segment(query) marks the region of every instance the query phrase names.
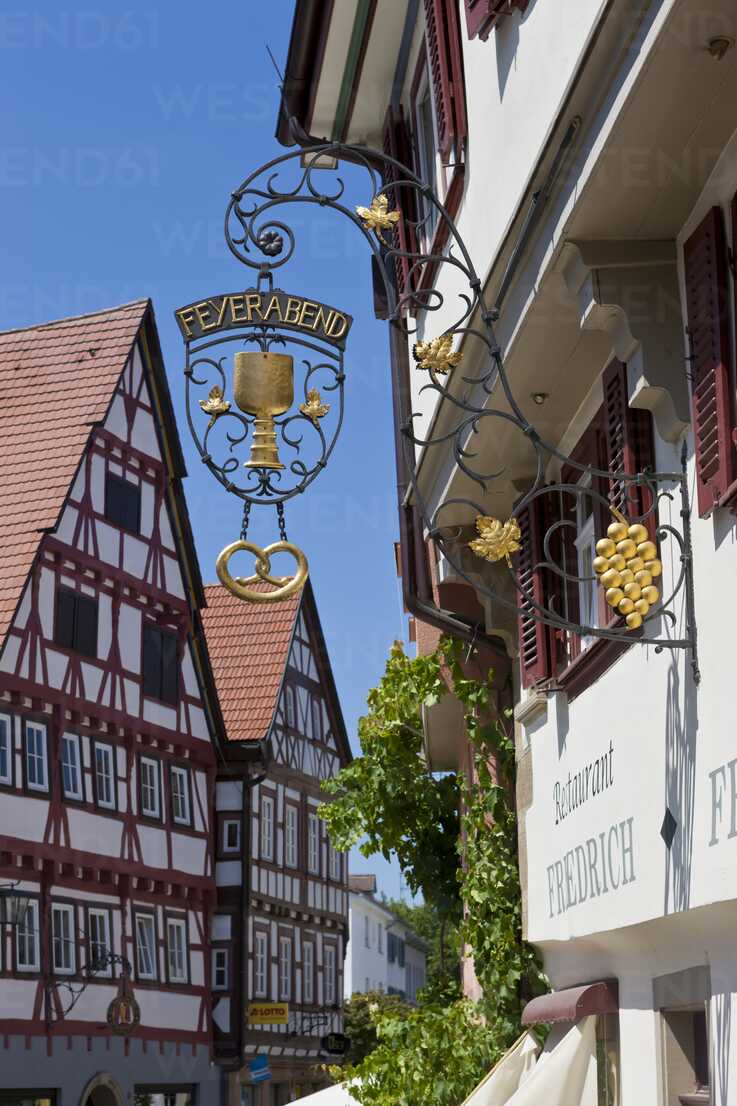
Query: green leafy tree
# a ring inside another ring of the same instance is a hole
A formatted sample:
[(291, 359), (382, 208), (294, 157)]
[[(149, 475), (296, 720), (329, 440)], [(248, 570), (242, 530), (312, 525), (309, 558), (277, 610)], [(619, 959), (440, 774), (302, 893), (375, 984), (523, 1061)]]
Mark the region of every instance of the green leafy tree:
[(375, 1106), (459, 1106), (498, 1056), (498, 1045), (493, 1033), (484, 1022), (476, 1006), (468, 1000), (459, 1000), (446, 1007), (433, 1004), (417, 1008), (402, 1018), (390, 1013), (376, 1013), (377, 1047), (367, 1055), (361, 1064), (333, 1069), (332, 1074), (338, 1081), (351, 1083), (350, 1092), (360, 1103)]
[(337, 848), (346, 850), (360, 842), (360, 849), (366, 857), (378, 852), (389, 860), (395, 853), (411, 890), (434, 902), (440, 911), (458, 918), (460, 910), (456, 844), (459, 833), (459, 788), (455, 773), (437, 777), (428, 770), (423, 755), (422, 705), (433, 705), (446, 692), (436, 655), (408, 659), (399, 643), (394, 644), (381, 684), (368, 694), (369, 713), (358, 721), (362, 754), (322, 786), (337, 799), (319, 809)]
[(349, 1037), (351, 1044), (345, 1060), (352, 1066), (360, 1063), (378, 1046), (377, 1023), (387, 1016), (402, 1019), (407, 1017), (412, 1008), (397, 995), (390, 995), (383, 992), (372, 991), (364, 993), (355, 993), (343, 1004), (344, 1033)]

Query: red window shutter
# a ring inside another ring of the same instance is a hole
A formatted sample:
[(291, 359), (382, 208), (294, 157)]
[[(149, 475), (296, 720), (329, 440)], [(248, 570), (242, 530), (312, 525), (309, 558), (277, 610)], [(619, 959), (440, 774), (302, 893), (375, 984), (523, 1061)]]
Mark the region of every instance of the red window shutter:
[(723, 217), (720, 207), (714, 206), (684, 245), (684, 261), (693, 426), (695, 442), (698, 506), (701, 518), (709, 514), (732, 482), (733, 476), (729, 358), (730, 354), (730, 323), (728, 307), (727, 251)]
[[(415, 193), (413, 189), (400, 187), (389, 191), (388, 195), (390, 206), (400, 212), (401, 217), (390, 237), (385, 235), (394, 248), (413, 253), (417, 253), (417, 237), (415, 224), (417, 220)], [(390, 105), (384, 121), (383, 142), (384, 153), (411, 169), (413, 161), (411, 140), (402, 107), (394, 109)], [(408, 292), (410, 284), (410, 270), (414, 262), (407, 257), (395, 257), (397, 292), (400, 299)], [(386, 182), (391, 183), (400, 179), (393, 167), (386, 172)], [(413, 277), (411, 282), (413, 286), (417, 283)]]
[(464, 81), (459, 20), (456, 0), (424, 0), (427, 43), (430, 77), (434, 96), (438, 145), (442, 160), (447, 163), (455, 146), (465, 137), (467, 132)]
[(525, 11), (529, 0), (465, 0), (466, 20), (468, 37), (472, 38), (477, 35), (483, 39), (487, 38), (499, 16), (510, 14), (515, 10)]
[[(604, 425), (607, 467), (611, 473), (621, 472), (635, 474), (654, 468), (654, 446), (651, 412), (629, 407), (628, 398), (627, 367), (615, 359), (605, 370), (603, 380), (604, 404)], [(609, 488), (609, 501), (628, 518), (644, 515), (652, 506), (652, 495), (646, 487), (630, 482), (612, 479)], [(645, 523), (653, 535), (658, 524), (654, 513)]]
[[(520, 530), (520, 550), (516, 556), (516, 568), (519, 593), (518, 629), (522, 686), (527, 687), (538, 681), (548, 678), (552, 673), (552, 635), (551, 628), (530, 615), (530, 599), (541, 606), (547, 606), (546, 583), (539, 565), (544, 556), (543, 549), (546, 514), (545, 496), (539, 496), (516, 515)], [(525, 596), (529, 597), (526, 604)]]

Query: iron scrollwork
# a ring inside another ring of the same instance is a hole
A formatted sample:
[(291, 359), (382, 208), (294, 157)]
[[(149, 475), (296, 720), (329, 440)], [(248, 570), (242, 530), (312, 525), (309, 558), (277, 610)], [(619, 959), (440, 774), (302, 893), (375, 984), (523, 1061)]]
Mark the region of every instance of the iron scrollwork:
[[(679, 471), (610, 471), (576, 461), (545, 439), (521, 408), (508, 377), (494, 327), (500, 313), (486, 298), (480, 278), (452, 217), (431, 189), (407, 167), (382, 152), (350, 144), (329, 142), (284, 153), (249, 175), (233, 193), (225, 217), (225, 241), (237, 260), (258, 271), (259, 282), (272, 288), (273, 274), (294, 256), (298, 241), (282, 210), (296, 204), (326, 208), (351, 222), (367, 244), (386, 304), (386, 318), (413, 344), (417, 372), (428, 375), (418, 394), (432, 393), (435, 415), (423, 429), (420, 413), (410, 412), (401, 428), (407, 473), (425, 528), (454, 574), (500, 608), (569, 635), (640, 642), (660, 649), (690, 649), (698, 680), (693, 593), (690, 506), (683, 453)], [(200, 439), (195, 432), (188, 397), (188, 416), (202, 458), (229, 490), (252, 502), (283, 500), (304, 490), (325, 464), (335, 442), (304, 409), (279, 424), (287, 447), (300, 448), (303, 440), (292, 428), (309, 426), (317, 433), (318, 455), (312, 462), (291, 461), (289, 488), (281, 476), (252, 472), (246, 485), (236, 484), (233, 454), (253, 427), (249, 418), (229, 410), (217, 416)], [(531, 476), (516, 502), (509, 497), (509, 472), (503, 456), (489, 467), (484, 446), (502, 432), (520, 434), (531, 454)], [(526, 551), (517, 520), (544, 500), (548, 519), (540, 549), (526, 550), (533, 576), (543, 573), (559, 584), (542, 597), (513, 561)], [(432, 504), (422, 472), (449, 451), (466, 484), (459, 495)], [(187, 387), (225, 386), (221, 367), (204, 342), (187, 357)], [(305, 403), (309, 409), (308, 385), (318, 369), (333, 374), (321, 393), (337, 392), (338, 430), (343, 411), (343, 362), (313, 348), (319, 361), (305, 361)], [(608, 524), (598, 536), (596, 564), (586, 571), (572, 556), (582, 512)], [(613, 615), (605, 620), (571, 608), (571, 591), (589, 586), (593, 592), (602, 580)], [(340, 166), (347, 163), (363, 180), (360, 205), (350, 204)], [(214, 461), (213, 435), (229, 418), (236, 429), (224, 437), (225, 460)], [(268, 327), (255, 327), (246, 338), (267, 349), (272, 337)], [(488, 505), (500, 493), (507, 497), (507, 517), (495, 517)], [(437, 288), (440, 273), (453, 288), (452, 299)], [(669, 503), (680, 517), (680, 526), (667, 519)], [(433, 335), (430, 328), (435, 316), (444, 320)], [(665, 595), (660, 595), (661, 574), (668, 582)], [(405, 220), (406, 233), (399, 234), (400, 217)]]

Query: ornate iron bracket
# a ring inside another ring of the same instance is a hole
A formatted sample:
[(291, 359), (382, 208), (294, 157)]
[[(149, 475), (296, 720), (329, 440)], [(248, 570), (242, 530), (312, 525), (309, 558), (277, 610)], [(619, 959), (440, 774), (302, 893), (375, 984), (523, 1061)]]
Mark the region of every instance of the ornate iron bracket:
[[(494, 327), (499, 312), (485, 299), (481, 281), (452, 217), (437, 197), (408, 167), (379, 151), (350, 144), (328, 142), (282, 154), (250, 174), (233, 193), (225, 217), (225, 241), (236, 259), (257, 272), (259, 285), (273, 289), (273, 274), (293, 257), (297, 238), (280, 212), (290, 205), (310, 205), (341, 214), (363, 237), (372, 256), (374, 279), (387, 306), (385, 317), (409, 339), (417, 333), (411, 317), (422, 313), (427, 325), (438, 311), (453, 312), (439, 332), (414, 344), (416, 368), (428, 376), (423, 388), (436, 396), (435, 417), (426, 433), (415, 429), (422, 417), (414, 412), (401, 429), (412, 497), (421, 512), (427, 537), (432, 539), (453, 573), (499, 609), (551, 627), (566, 639), (578, 635), (691, 651), (694, 680), (698, 681), (689, 502), (684, 451), (680, 472), (606, 471), (574, 460), (546, 441), (522, 411), (509, 381)], [(231, 454), (252, 428), (249, 419), (230, 410), (214, 411), (203, 435), (196, 429), (190, 395), (193, 388), (210, 386), (216, 408), (225, 396), (223, 362), (211, 353), (209, 340), (187, 344), (187, 405), (189, 424), (202, 459), (227, 489), (250, 503), (281, 502), (305, 490), (327, 461), (334, 446), (343, 412), (343, 359), (299, 337), (315, 360), (306, 359), (305, 402), (309, 405), (308, 383), (319, 370), (329, 375), (323, 391), (337, 391), (340, 422), (329, 440), (304, 409), (280, 423), (284, 443), (298, 450), (303, 439), (290, 428), (313, 428), (321, 446), (316, 462), (291, 462), (292, 485), (254, 468), (246, 485), (235, 483), (236, 459), (215, 460), (210, 435), (219, 418), (236, 420), (235, 433), (226, 435), (226, 454)], [(487, 501), (507, 468), (484, 472), (480, 456), (485, 441), (502, 427), (517, 431), (534, 452), (534, 477), (503, 519), (490, 517)], [(427, 463), (451, 449), (456, 469), (479, 489), (476, 498), (464, 494), (431, 506), (420, 473)], [(610, 533), (598, 533), (597, 555), (587, 570), (572, 561), (581, 506), (599, 518), (606, 513)], [(586, 587), (597, 595), (596, 580), (603, 583), (611, 616), (583, 618), (568, 602), (571, 593)], [(525, 549), (517, 519), (543, 502), (548, 520), (540, 550)], [(364, 178), (362, 205), (348, 204), (340, 163), (347, 163)], [(276, 339), (269, 326), (260, 325), (245, 337), (265, 352)], [(453, 302), (437, 289), (438, 274), (453, 275)], [(425, 239), (445, 242), (441, 252), (425, 253), (416, 245)], [(658, 517), (672, 500), (681, 526)], [(542, 574), (556, 584), (544, 594), (530, 582)], [(525, 576), (511, 558), (524, 554), (531, 572)]]

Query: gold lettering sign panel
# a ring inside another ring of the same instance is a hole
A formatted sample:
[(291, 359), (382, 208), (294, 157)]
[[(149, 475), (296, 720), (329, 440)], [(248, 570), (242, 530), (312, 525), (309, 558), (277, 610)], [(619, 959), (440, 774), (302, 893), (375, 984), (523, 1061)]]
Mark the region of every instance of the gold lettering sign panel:
[(180, 308), (175, 313), (180, 330), (186, 342), (197, 341), (219, 332), (254, 326), (298, 331), (343, 350), (353, 320), (349, 315), (318, 301), (276, 290), (261, 291), (251, 288), (245, 291), (215, 295)]

